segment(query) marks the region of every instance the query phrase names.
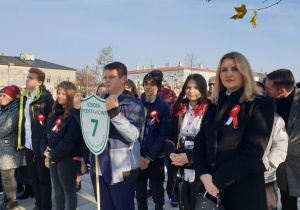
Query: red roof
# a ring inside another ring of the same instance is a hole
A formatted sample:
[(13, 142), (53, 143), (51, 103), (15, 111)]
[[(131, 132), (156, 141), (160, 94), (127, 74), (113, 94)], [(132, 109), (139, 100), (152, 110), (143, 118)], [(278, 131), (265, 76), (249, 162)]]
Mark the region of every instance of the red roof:
[[(163, 72), (164, 71), (179, 70), (199, 70), (209, 72), (216, 72), (215, 70), (201, 69), (196, 68), (182, 67), (172, 67), (168, 68), (154, 68), (157, 69)], [(145, 73), (150, 72), (155, 69), (148, 69), (146, 70), (135, 70), (129, 71), (126, 73), (130, 74), (139, 73)]]

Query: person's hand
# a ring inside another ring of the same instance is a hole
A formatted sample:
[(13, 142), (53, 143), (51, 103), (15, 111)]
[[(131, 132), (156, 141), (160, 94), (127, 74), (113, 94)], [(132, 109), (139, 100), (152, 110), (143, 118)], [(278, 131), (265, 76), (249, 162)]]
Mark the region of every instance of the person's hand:
[(178, 166), (182, 166), (188, 163), (189, 163), (186, 153), (174, 154), (176, 153), (171, 153), (170, 156), (171, 161), (172, 159), (172, 164)]
[(50, 150), (51, 150), (48, 146), (44, 152), (45, 157), (50, 159)]
[(142, 157), (141, 158), (141, 164), (140, 169), (143, 170), (147, 169), (150, 162), (150, 160), (146, 158)]
[(86, 164), (88, 169), (89, 171), (90, 169), (90, 164)]
[(107, 111), (114, 108), (119, 106), (117, 98), (115, 95), (111, 95), (107, 98), (106, 99), (106, 109)]
[(76, 93), (73, 100), (73, 107), (76, 109), (80, 109), (81, 105), (81, 102), (83, 98), (83, 95), (80, 93)]
[(203, 183), (207, 192), (212, 195), (212, 196), (217, 197), (217, 194), (219, 194), (219, 189), (213, 184), (212, 177), (210, 174), (204, 174), (200, 176), (200, 179)]

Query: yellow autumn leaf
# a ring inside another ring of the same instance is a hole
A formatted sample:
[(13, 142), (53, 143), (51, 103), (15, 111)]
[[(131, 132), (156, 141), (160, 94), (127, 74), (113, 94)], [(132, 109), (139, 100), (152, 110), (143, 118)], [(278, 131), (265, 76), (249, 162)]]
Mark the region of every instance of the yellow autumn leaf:
[(242, 19), (245, 15), (247, 12), (247, 11), (246, 7), (243, 3), (241, 7), (235, 7), (235, 9), (237, 13), (237, 14), (231, 17), (230, 19)]
[(207, 0), (205, 1), (210, 2), (212, 0)]
[(257, 24), (258, 26), (257, 21), (257, 11), (254, 11), (254, 15), (251, 21), (249, 22), (252, 22), (252, 26), (255, 27), (256, 27)]

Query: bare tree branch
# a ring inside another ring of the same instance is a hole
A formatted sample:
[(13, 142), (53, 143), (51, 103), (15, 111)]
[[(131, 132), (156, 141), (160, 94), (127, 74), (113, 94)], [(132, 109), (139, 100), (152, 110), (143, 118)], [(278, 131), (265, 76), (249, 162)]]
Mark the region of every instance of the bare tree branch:
[[(257, 9), (247, 9), (249, 10), (253, 10), (257, 11), (265, 9), (267, 9), (280, 3), (282, 0), (281, 0), (277, 1), (277, 2), (266, 7), (261, 8)], [(266, 0), (263, 2), (262, 3), (266, 2), (268, 0)]]

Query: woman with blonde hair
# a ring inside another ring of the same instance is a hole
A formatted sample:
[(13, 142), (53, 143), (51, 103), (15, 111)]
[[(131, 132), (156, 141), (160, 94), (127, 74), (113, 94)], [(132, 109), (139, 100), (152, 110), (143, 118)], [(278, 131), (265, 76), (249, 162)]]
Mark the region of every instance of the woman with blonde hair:
[(70, 82), (64, 81), (57, 86), (57, 99), (53, 105), (52, 112), (48, 117), (46, 122), (45, 129), (41, 142), (40, 151), (45, 157), (50, 159), (50, 171), (55, 193), (55, 204), (57, 210), (75, 210), (77, 205), (76, 187), (75, 187), (77, 175), (82, 160), (83, 150), (83, 140), (80, 126), (75, 119), (73, 111), (73, 99), (76, 92), (76, 88), (74, 84)]
[(251, 68), (247, 60), (242, 54), (236, 52), (232, 52), (224, 55), (221, 59), (217, 70), (215, 86), (212, 98), (212, 102), (209, 106), (205, 115), (203, 121), (200, 131), (195, 138), (194, 155), (194, 164), (196, 173), (196, 177), (199, 177), (208, 193), (215, 197), (220, 196), (224, 208), (232, 210), (262, 210), (266, 209), (266, 196), (264, 180), (264, 174), (265, 168), (262, 159), (272, 130), (274, 115), (274, 110), (273, 103), (266, 98), (256, 95), (256, 83), (253, 76)]

